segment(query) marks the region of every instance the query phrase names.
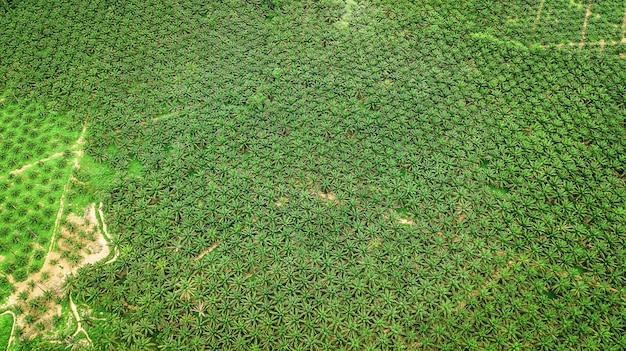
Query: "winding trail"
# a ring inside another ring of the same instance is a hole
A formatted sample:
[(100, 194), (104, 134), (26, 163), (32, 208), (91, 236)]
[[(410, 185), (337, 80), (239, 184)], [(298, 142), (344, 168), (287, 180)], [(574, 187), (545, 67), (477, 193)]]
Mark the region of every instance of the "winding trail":
[[(76, 306), (73, 300), (72, 296), (72, 292), (70, 290), (69, 295), (69, 305), (73, 315), (77, 323), (77, 327), (75, 331), (72, 335), (72, 338), (82, 332), (91, 346), (93, 343), (89, 336), (88, 332), (84, 328), (81, 322), (81, 319)], [(101, 201), (98, 207), (98, 212), (100, 216), (102, 223), (102, 230), (104, 235), (108, 240), (109, 244), (111, 240), (111, 237), (109, 233), (105, 222), (102, 207), (103, 209), (103, 204)], [(105, 264), (109, 264), (113, 262), (118, 258), (119, 254), (119, 250), (117, 246), (114, 246), (114, 255), (112, 258), (105, 262)]]
[[(55, 244), (57, 234), (60, 229), (61, 220), (64, 212), (67, 194), (75, 178), (70, 174), (63, 188), (59, 203), (59, 208), (55, 220), (45, 260), (48, 260), (49, 256), (53, 249)], [(80, 167), (79, 160), (83, 153), (82, 146), (85, 142), (85, 137), (88, 121), (88, 116), (84, 121), (80, 136), (70, 148), (74, 157), (72, 161), (72, 171)], [(83, 327), (75, 305), (70, 292), (70, 307), (74, 316), (77, 321), (78, 327), (76, 331), (72, 336), (75, 336), (82, 331), (91, 345), (91, 339)], [(10, 171), (10, 175), (18, 174), (42, 162), (63, 156), (64, 152), (57, 152), (57, 153), (29, 164), (27, 164), (16, 170)], [(15, 327), (18, 321), (17, 317), (10, 309), (0, 313), (0, 315), (11, 314), (13, 318), (13, 324), (7, 348), (13, 343)], [(11, 298), (7, 302), (0, 307), (4, 308), (11, 304)], [(11, 276), (7, 275), (11, 283), (15, 284)]]
[[(103, 232), (107, 239), (108, 239), (109, 243), (111, 242), (112, 238), (109, 233), (104, 219), (104, 215), (102, 210), (103, 206), (104, 205), (101, 201), (98, 208), (98, 212), (100, 216), (100, 218), (102, 222), (102, 226)], [(114, 256), (110, 259), (105, 262), (105, 264), (109, 264), (113, 262), (118, 258), (119, 254), (119, 249), (116, 244), (113, 248), (114, 252)]]
[(17, 323), (17, 318), (14, 312), (9, 310), (2, 312), (1, 314), (0, 312), (0, 316), (7, 314), (9, 314), (12, 316), (13, 320), (12, 326), (7, 344), (7, 346), (6, 350), (9, 350), (10, 346), (13, 341), (15, 328)]
[[(65, 205), (66, 197), (72, 182), (73, 178), (71, 174), (64, 186), (62, 194), (60, 198), (59, 207), (55, 220), (50, 242), (48, 249), (49, 254), (53, 249), (56, 237), (60, 227), (60, 223), (63, 215)], [(72, 147), (74, 150), (75, 158), (74, 156), (72, 171), (79, 168), (79, 159), (83, 154), (82, 149), (78, 148), (83, 145), (85, 141), (84, 137), (86, 132), (88, 119), (86, 119), (83, 126), (80, 136)]]
[(73, 301), (71, 290), (69, 293), (69, 302), (70, 308), (74, 317), (76, 320), (77, 324), (77, 328), (75, 332), (73, 333), (72, 337), (75, 337), (77, 335), (81, 332), (84, 334), (89, 343), (89, 344), (93, 345), (93, 343), (89, 336), (87, 332), (83, 327), (81, 321), (77, 308)]

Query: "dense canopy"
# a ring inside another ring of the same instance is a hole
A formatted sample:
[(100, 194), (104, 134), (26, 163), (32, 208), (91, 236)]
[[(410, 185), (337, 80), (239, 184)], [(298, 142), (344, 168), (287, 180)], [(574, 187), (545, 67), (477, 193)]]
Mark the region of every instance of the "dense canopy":
[[(14, 0), (0, 8), (0, 91), (3, 174), (65, 146), (67, 153), (33, 178), (35, 183), (56, 169), (57, 175), (41, 193), (54, 192), (48, 208), (36, 195), (26, 203), (22, 195), (39, 185), (13, 192), (14, 181), (0, 179), (2, 210), (3, 253), (27, 240), (41, 243), (0, 263), (4, 274), (32, 272), (20, 265), (50, 240), (57, 200), (68, 177), (76, 177), (66, 202), (102, 202), (112, 246), (120, 251), (115, 261), (84, 266), (66, 280), (64, 301), (88, 306), (94, 317), (81, 321), (92, 342), (75, 345), (96, 350), (451, 350), (556, 349), (617, 350), (626, 348), (626, 6), (622, 0), (583, 4), (562, 0), (513, 1), (373, 0), (169, 0), (151, 1)], [(43, 333), (38, 338), (20, 337), (14, 349), (65, 349), (73, 335)], [(40, 123), (33, 133), (16, 119), (26, 114)], [(86, 125), (84, 156), (71, 146)], [(39, 218), (28, 237), (31, 221), (14, 230), (21, 215)], [(72, 168), (71, 151), (84, 157), (80, 167)]]

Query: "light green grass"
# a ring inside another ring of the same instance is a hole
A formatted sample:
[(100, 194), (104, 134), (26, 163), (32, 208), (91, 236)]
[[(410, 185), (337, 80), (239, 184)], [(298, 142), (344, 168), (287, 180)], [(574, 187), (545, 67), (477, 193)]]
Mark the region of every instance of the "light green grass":
[(5, 314), (0, 316), (0, 350), (4, 351), (7, 349), (11, 331), (13, 324), (13, 318), (10, 314)]

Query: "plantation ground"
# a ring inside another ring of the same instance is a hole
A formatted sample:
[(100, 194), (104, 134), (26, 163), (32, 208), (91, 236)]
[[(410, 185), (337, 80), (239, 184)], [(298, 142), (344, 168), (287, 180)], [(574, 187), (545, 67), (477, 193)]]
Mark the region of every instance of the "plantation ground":
[[(626, 347), (626, 149), (626, 5), (622, 0), (584, 3), (566, 0), (508, 1), (270, 1), (266, 0), (101, 2), (20, 0), (0, 9), (0, 83), (2, 115), (2, 237), (3, 273), (12, 279), (35, 282), (21, 303), (8, 306), (19, 317), (14, 350), (81, 348), (128, 350), (262, 349), (271, 350), (555, 349), (618, 350)], [(34, 293), (42, 272), (35, 271), (54, 255), (73, 264), (63, 286)], [(108, 253), (79, 268), (92, 240), (110, 238)], [(57, 128), (38, 133), (28, 131), (31, 123)], [(0, 283), (2, 297), (12, 293), (8, 277)], [(10, 172), (46, 158), (16, 175)], [(83, 212), (96, 217), (88, 223), (79, 218)]]

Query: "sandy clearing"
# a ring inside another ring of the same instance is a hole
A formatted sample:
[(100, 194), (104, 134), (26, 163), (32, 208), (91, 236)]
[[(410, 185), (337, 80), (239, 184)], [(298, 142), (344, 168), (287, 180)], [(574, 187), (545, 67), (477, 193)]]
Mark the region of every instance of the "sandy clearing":
[(397, 221), (402, 224), (409, 225), (413, 225), (415, 224), (413, 220), (411, 219), (402, 218), (398, 218)]
[[(95, 263), (107, 257), (110, 253), (108, 243), (102, 232), (98, 230), (98, 223), (96, 213), (95, 204), (91, 203), (86, 209), (82, 217), (77, 216), (71, 212), (66, 218), (66, 220), (74, 224), (74, 226), (82, 230), (95, 233), (95, 241), (86, 247), (86, 256), (81, 260), (81, 265)], [(61, 230), (63, 236), (70, 237), (74, 234), (64, 227)]]

